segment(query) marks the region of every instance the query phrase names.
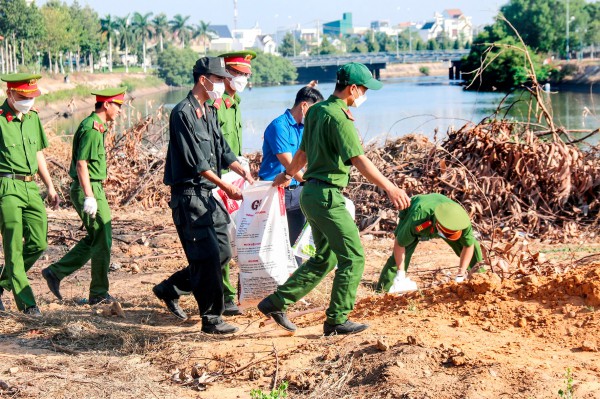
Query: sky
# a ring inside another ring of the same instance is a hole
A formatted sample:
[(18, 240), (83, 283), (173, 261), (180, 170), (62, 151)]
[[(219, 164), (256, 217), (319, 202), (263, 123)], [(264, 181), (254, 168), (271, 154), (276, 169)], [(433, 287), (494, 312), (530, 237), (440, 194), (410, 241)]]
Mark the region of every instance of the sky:
[[(441, 12), (449, 8), (460, 8), (465, 15), (472, 17), (472, 21), (475, 26), (490, 24), (501, 5), (505, 4), (508, 0), (422, 0), (414, 1), (404, 0), (400, 1), (388, 0), (237, 0), (238, 17), (237, 22), (238, 29), (253, 28), (257, 23), (263, 34), (275, 33), (279, 30), (288, 30), (299, 24), (303, 28), (311, 28), (326, 22), (341, 19), (344, 12), (352, 12), (354, 27), (368, 27), (373, 20), (387, 20), (393, 25), (405, 21), (422, 22), (432, 19), (434, 12)], [(116, 16), (124, 16), (135, 11), (144, 14), (150, 12), (157, 14), (163, 12), (171, 19), (175, 14), (189, 15), (191, 24), (198, 24), (200, 20), (216, 25), (228, 25), (230, 29), (234, 29), (234, 0), (218, 0), (213, 2), (202, 0), (78, 0), (80, 4), (90, 6), (102, 16), (109, 14)], [(46, 0), (36, 0), (37, 5), (42, 5)], [(63, 0), (70, 5), (74, 0)]]

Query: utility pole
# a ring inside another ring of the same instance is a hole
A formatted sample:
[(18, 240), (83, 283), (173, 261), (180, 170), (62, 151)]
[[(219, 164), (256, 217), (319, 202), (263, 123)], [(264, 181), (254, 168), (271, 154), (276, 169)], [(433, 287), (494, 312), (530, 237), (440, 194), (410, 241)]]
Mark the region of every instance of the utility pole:
[(570, 16), (569, 13), (569, 0), (566, 0), (566, 60), (568, 61), (570, 60), (569, 35)]
[(233, 27), (234, 31), (237, 30), (237, 18), (238, 14), (237, 7), (237, 0), (234, 0), (234, 14)]

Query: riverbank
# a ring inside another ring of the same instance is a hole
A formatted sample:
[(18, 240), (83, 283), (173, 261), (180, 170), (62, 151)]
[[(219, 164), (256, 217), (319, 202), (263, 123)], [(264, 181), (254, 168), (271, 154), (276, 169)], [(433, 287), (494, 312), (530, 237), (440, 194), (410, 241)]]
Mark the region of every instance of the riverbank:
[(171, 88), (155, 76), (141, 73), (125, 73), (93, 74), (80, 72), (68, 75), (68, 82), (63, 75), (45, 75), (38, 82), (42, 95), (36, 101), (36, 106), (40, 118), (44, 122), (59, 115), (67, 116), (77, 111), (87, 109), (92, 110), (96, 99), (89, 93), (95, 89), (124, 86), (128, 88), (128, 99), (160, 92), (167, 91)]
[(429, 63), (399, 64), (387, 64), (386, 68), (381, 70), (381, 79), (386, 79), (404, 77), (435, 76), (448, 76), (449, 62), (431, 62)]

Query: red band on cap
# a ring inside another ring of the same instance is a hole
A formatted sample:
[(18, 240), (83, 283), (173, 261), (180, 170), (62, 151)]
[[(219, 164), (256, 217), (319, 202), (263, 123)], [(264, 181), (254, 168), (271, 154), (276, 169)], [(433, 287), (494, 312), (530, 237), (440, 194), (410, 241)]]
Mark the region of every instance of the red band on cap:
[(7, 82), (7, 88), (14, 91), (25, 94), (33, 93), (38, 91), (37, 80), (33, 79), (28, 81), (11, 82)]
[(96, 102), (113, 102), (119, 104), (123, 104), (125, 95), (126, 94), (122, 93), (121, 94), (114, 96), (104, 96), (96, 95)]

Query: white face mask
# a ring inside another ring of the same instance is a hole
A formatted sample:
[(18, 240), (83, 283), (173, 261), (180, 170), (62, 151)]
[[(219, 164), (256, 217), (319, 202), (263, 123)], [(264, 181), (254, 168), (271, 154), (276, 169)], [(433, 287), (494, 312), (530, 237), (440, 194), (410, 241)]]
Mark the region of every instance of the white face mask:
[(367, 100), (367, 96), (366, 94), (362, 94), (354, 99), (353, 103), (351, 105), (352, 107), (356, 107), (357, 108)]
[(445, 239), (449, 239), (440, 231), (438, 231), (438, 235), (443, 238)]
[(214, 83), (207, 78), (207, 79), (213, 86), (213, 90), (207, 90), (205, 86), (204, 87), (207, 91), (207, 93), (210, 99), (215, 100), (221, 98), (225, 92), (225, 86), (223, 82), (218, 82)]
[(243, 92), (248, 82), (248, 77), (241, 75), (240, 76), (236, 76), (231, 80), (231, 84), (235, 91), (238, 92)]
[(35, 99), (33, 98), (29, 98), (31, 99), (23, 100), (18, 100), (20, 101), (13, 100), (13, 106), (17, 111), (22, 113), (25, 114), (29, 112), (33, 106), (34, 104)]

